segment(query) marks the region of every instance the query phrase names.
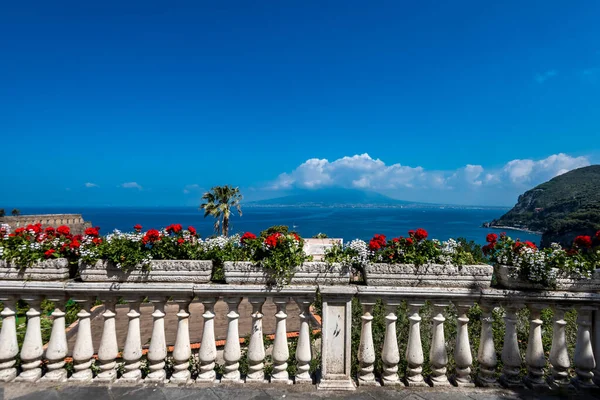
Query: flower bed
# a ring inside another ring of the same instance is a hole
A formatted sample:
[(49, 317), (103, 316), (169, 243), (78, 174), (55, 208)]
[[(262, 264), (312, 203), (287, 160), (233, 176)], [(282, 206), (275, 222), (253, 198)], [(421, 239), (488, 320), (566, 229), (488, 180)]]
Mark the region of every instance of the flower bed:
[(55, 258), (51, 259), (36, 261), (24, 268), (20, 265), (14, 262), (10, 262), (5, 260), (0, 260), (0, 280), (25, 280), (48, 281), (61, 281), (69, 279), (70, 275), (69, 261), (65, 258)]
[(98, 260), (93, 263), (80, 262), (79, 267), (80, 276), (82, 281), (97, 282), (171, 282), (206, 283), (210, 281), (213, 267), (213, 262), (209, 260), (150, 260), (149, 263), (125, 270), (119, 268), (112, 262), (105, 260)]
[(483, 288), (490, 287), (493, 273), (493, 267), (488, 265), (468, 265), (458, 266), (450, 264), (427, 264), (418, 266), (413, 264), (379, 263), (372, 263), (366, 269), (366, 283), (370, 286), (432, 287), (475, 288)]
[(534, 243), (527, 241), (514, 240), (503, 233), (499, 236), (495, 234), (489, 234), (485, 240), (489, 243), (482, 248), (494, 265), (497, 284), (501, 287), (512, 289), (550, 289), (574, 291), (593, 291), (600, 290), (600, 273), (598, 261), (600, 254), (600, 230), (594, 238), (587, 236), (578, 236), (570, 249), (564, 249), (558, 244), (554, 243), (548, 248), (539, 250)]
[[(291, 268), (289, 279), (284, 283), (294, 285), (348, 285), (350, 281), (350, 269), (340, 263), (314, 262), (305, 262), (300, 265)], [(226, 283), (233, 284), (261, 284), (274, 285), (278, 283), (278, 277), (262, 266), (261, 264), (250, 261), (241, 261), (233, 262), (229, 261), (224, 263), (224, 273)]]

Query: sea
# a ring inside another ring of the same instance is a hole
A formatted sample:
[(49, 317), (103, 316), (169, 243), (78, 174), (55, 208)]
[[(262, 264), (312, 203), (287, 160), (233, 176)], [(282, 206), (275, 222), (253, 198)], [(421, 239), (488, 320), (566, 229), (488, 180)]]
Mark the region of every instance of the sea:
[[(509, 209), (493, 208), (470, 208), (436, 207), (422, 208), (346, 208), (302, 207), (244, 207), (242, 216), (233, 215), (230, 220), (230, 233), (258, 232), (274, 225), (286, 225), (304, 237), (310, 237), (322, 233), (332, 238), (341, 238), (346, 242), (356, 238), (368, 240), (375, 234), (384, 234), (389, 238), (406, 235), (410, 229), (423, 228), (429, 232), (429, 238), (443, 239), (463, 237), (484, 245), (487, 233), (506, 231), (509, 236), (538, 243), (541, 238), (538, 234), (515, 230), (485, 228), (481, 225), (501, 216)], [(100, 226), (102, 235), (117, 229), (124, 232), (132, 231), (135, 224), (141, 224), (144, 230), (152, 228), (160, 228), (175, 223), (194, 226), (203, 238), (214, 234), (213, 227), (214, 219), (210, 217), (204, 218), (203, 212), (195, 207), (157, 207), (153, 208), (119, 207), (90, 208), (84, 207), (37, 207), (35, 208), (21, 208), (22, 214), (55, 213), (79, 213), (94, 226)]]

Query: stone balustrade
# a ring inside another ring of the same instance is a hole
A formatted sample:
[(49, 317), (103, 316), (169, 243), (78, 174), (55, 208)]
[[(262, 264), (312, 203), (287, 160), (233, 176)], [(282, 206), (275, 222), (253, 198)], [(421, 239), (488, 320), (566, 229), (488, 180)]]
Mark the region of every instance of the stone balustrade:
[[(0, 300), (4, 305), (0, 335), (0, 381), (31, 382), (95, 382), (107, 384), (137, 384), (146, 383), (198, 384), (259, 382), (273, 384), (317, 384), (321, 390), (352, 390), (358, 385), (410, 386), (463, 387), (525, 386), (534, 389), (584, 389), (596, 387), (600, 380), (600, 372), (595, 361), (600, 355), (600, 320), (597, 316), (600, 294), (563, 292), (532, 292), (492, 289), (354, 286), (292, 286), (275, 289), (256, 285), (205, 284), (0, 281)], [(247, 375), (239, 372), (243, 352), (239, 338), (239, 305), (244, 298), (252, 305), (252, 327), (247, 346)], [(290, 351), (286, 319), (290, 300), (298, 304), (300, 324), (295, 354), (297, 372), (295, 376), (288, 375)], [(222, 299), (227, 305), (227, 337), (223, 352), (223, 366), (218, 367), (215, 337), (215, 303)], [(276, 306), (274, 340), (272, 344), (270, 374), (264, 373), (267, 367), (262, 308), (268, 297)], [(203, 304), (203, 330), (199, 350), (192, 352), (189, 328), (189, 304), (195, 299)], [(322, 302), (321, 355), (314, 351), (309, 323), (311, 308), (317, 297), (317, 288)], [(65, 303), (69, 298), (80, 304), (77, 334), (73, 348), (69, 350), (65, 329)], [(151, 341), (144, 356), (140, 331), (140, 305), (145, 300), (153, 306)], [(177, 304), (177, 335), (170, 353), (165, 338), (165, 306), (168, 301)], [(373, 308), (381, 298), (385, 312), (385, 328), (382, 348), (376, 348), (373, 333)], [(118, 301), (128, 306), (127, 335), (123, 349), (117, 346), (115, 307)], [(51, 335), (47, 343), (42, 342), (40, 319), (40, 304), (43, 299), (54, 301)], [(577, 309), (577, 337), (573, 360), (569, 358), (565, 328), (565, 312)], [(517, 337), (517, 311), (529, 308), (529, 335), (525, 354), (521, 354)], [(90, 308), (98, 301), (105, 305), (101, 314), (103, 325), (99, 348), (93, 347)], [(492, 325), (492, 311), (497, 307), (503, 307), (505, 326), (502, 349), (495, 349)], [(473, 348), (469, 331), (468, 310), (476, 304), (482, 309), (478, 348)], [(543, 347), (541, 311), (548, 308), (553, 310), (552, 342), (548, 357)], [(16, 304), (19, 299), (28, 304), (26, 331), (20, 349), (17, 342)], [(446, 332), (449, 328), (446, 311), (451, 304), (456, 313), (454, 351), (449, 354)], [(352, 301), (355, 297), (360, 302), (361, 324), (352, 326)], [(352, 330), (360, 339), (356, 359), (352, 359)], [(320, 376), (311, 375), (311, 364), (320, 356)], [(431, 304), (431, 317), (426, 321), (420, 312), (426, 303)], [(188, 367), (192, 356), (197, 359), (198, 371), (193, 376)], [(407, 318), (398, 318), (397, 306), (406, 303)], [(429, 373), (425, 374), (425, 350), (422, 345), (427, 338), (429, 344), (427, 364)], [(431, 324), (431, 337), (423, 338), (423, 324)], [(397, 331), (401, 324), (407, 327), (408, 337), (399, 337)], [(72, 354), (72, 369), (67, 373), (66, 354)], [(351, 367), (356, 360), (358, 367), (357, 376), (351, 376)], [(374, 364), (379, 356), (383, 366), (377, 371)], [(502, 364), (501, 375), (496, 373), (499, 360)], [(399, 343), (405, 344), (406, 352), (401, 353)]]

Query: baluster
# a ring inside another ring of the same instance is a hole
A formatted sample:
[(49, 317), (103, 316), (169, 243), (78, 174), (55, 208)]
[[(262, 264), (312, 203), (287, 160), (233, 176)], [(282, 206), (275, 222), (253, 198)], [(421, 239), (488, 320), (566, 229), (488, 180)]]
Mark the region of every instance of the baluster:
[(286, 321), (287, 317), (286, 310), (286, 306), (289, 299), (288, 297), (275, 297), (273, 300), (277, 307), (277, 312), (275, 316), (276, 320), (276, 326), (275, 339), (273, 345), (272, 357), (273, 361), (273, 372), (271, 378), (271, 382), (277, 382), (291, 384), (287, 370), (289, 355), (289, 350), (287, 342), (287, 336)]
[(81, 308), (77, 315), (79, 319), (76, 339), (73, 352), (73, 364), (74, 372), (70, 379), (71, 381), (86, 382), (91, 381), (93, 377), (91, 368), (93, 361), (94, 350), (93, 346), (91, 328), (91, 315), (89, 311), (92, 300), (92, 298), (86, 296), (74, 297), (74, 301), (80, 304)]
[(528, 372), (524, 380), (525, 384), (530, 388), (534, 389), (541, 388), (547, 388), (547, 384), (544, 378), (544, 369), (546, 362), (542, 341), (542, 327), (541, 312), (544, 306), (540, 304), (530, 304), (528, 307), (530, 311), (530, 326), (528, 342), (525, 358)]
[(102, 335), (98, 352), (99, 367), (100, 371), (95, 379), (96, 382), (111, 383), (116, 380), (116, 359), (118, 355), (118, 348), (116, 330), (116, 300), (113, 296), (104, 300), (104, 306), (105, 310), (103, 314), (104, 321)]
[(368, 298), (361, 299), (361, 304), (363, 309), (361, 334), (358, 352), (359, 369), (358, 376), (358, 382), (360, 386), (376, 386), (378, 384), (373, 373), (375, 358), (375, 353), (372, 335), (372, 329), (373, 311), (375, 300)]
[(241, 352), (239, 338), (239, 332), (238, 328), (239, 318), (238, 308), (242, 298), (240, 297), (225, 297), (224, 300), (228, 305), (229, 311), (227, 315), (228, 321), (229, 319), (226, 340), (223, 356), (225, 362), (224, 367), (224, 372), (222, 377), (222, 381), (231, 382), (241, 382), (240, 378), (239, 363), (241, 356)]
[(430, 355), (431, 371), (430, 379), (432, 386), (446, 386), (450, 384), (446, 375), (447, 370), (446, 366), (448, 362), (448, 356), (445, 342), (444, 327), (445, 318), (443, 314), (444, 309), (449, 305), (449, 303), (437, 302), (433, 304), (434, 315), (433, 319), (432, 338), (430, 350)]
[(457, 324), (457, 330), (456, 343), (454, 351), (455, 369), (455, 374), (453, 377), (453, 383), (459, 386), (474, 386), (471, 377), (471, 366), (473, 362), (469, 338), (468, 327), (469, 319), (467, 315), (469, 308), (474, 304), (470, 302), (456, 302), (455, 305), (458, 313)]
[(312, 354), (310, 334), (310, 312), (311, 298), (303, 297), (295, 299), (300, 309), (300, 328), (296, 351), (297, 369), (297, 374), (295, 378), (295, 384), (306, 383), (312, 383), (312, 378), (310, 374), (310, 363), (312, 359)]
[(553, 309), (553, 318), (554, 316), (552, 344), (550, 354), (551, 371), (552, 375), (548, 377), (548, 382), (553, 389), (567, 388), (570, 384), (568, 369), (570, 368), (570, 363), (566, 340), (565, 328), (567, 323), (564, 319), (565, 313), (568, 309), (567, 307), (555, 306)]
[(381, 356), (383, 365), (382, 381), (383, 385), (388, 386), (398, 385), (401, 384), (398, 374), (398, 364), (400, 360), (396, 328), (396, 323), (397, 319), (396, 310), (400, 303), (398, 300), (385, 299), (386, 314), (385, 319), (386, 323), (386, 327), (382, 352)]
[(503, 364), (503, 372), (499, 382), (506, 387), (518, 387), (522, 386), (522, 382), (519, 378), (520, 370), (522, 361), (519, 349), (516, 326), (517, 321), (516, 312), (523, 305), (512, 303), (506, 306), (504, 319), (505, 321), (505, 332), (501, 357)]
[(166, 379), (165, 362), (167, 351), (164, 323), (165, 313), (164, 311), (166, 299), (164, 296), (157, 295), (159, 296), (149, 296), (148, 300), (154, 304), (154, 310), (152, 314), (153, 320), (153, 326), (150, 345), (148, 351), (147, 356), (149, 367), (149, 373), (145, 379), (146, 382), (151, 382), (164, 383)]
[(47, 361), (47, 372), (42, 379), (43, 381), (58, 382), (63, 382), (67, 381), (67, 372), (64, 367), (65, 363), (65, 358), (68, 352), (68, 349), (65, 326), (65, 314), (64, 310), (65, 300), (64, 296), (58, 296), (54, 297), (48, 297), (48, 300), (54, 302), (55, 308), (52, 313), (53, 319), (51, 335), (45, 354), (45, 358)]
[(40, 313), (41, 296), (33, 295), (26, 295), (21, 298), (27, 302), (30, 308), (26, 313), (27, 319), (26, 331), (20, 355), (22, 364), (21, 363), (22, 372), (16, 379), (16, 381), (34, 382), (41, 378), (42, 371), (41, 366), (43, 351), (43, 346), (41, 334)]
[(478, 385), (485, 387), (493, 387), (497, 385), (495, 374), (497, 363), (497, 358), (494, 344), (492, 306), (486, 303), (481, 303), (480, 308), (482, 309), (481, 326), (480, 343), (478, 351), (478, 360), (480, 365), (477, 380)]
[(123, 300), (129, 304), (129, 310), (127, 314), (128, 318), (128, 329), (125, 343), (122, 355), (124, 362), (124, 372), (118, 382), (121, 383), (138, 383), (142, 376), (140, 368), (141, 364), (140, 360), (142, 355), (142, 350), (140, 330), (140, 314), (139, 310), (141, 299), (138, 297), (128, 297)]
[[(593, 320), (593, 329), (592, 331), (593, 347), (594, 360), (600, 360), (600, 313), (597, 308), (592, 312)], [(598, 386), (600, 386), (600, 363), (596, 363), (596, 366), (593, 371), (594, 375), (593, 382)]]
[(177, 332), (176, 339), (172, 355), (173, 359), (173, 369), (174, 371), (170, 379), (170, 383), (185, 384), (190, 383), (191, 374), (188, 369), (191, 355), (191, 351), (189, 329), (189, 307), (191, 299), (187, 297), (185, 298), (175, 298), (174, 300), (178, 306), (178, 311), (177, 315), (178, 319)]
[(262, 319), (263, 319), (262, 307), (266, 299), (265, 297), (250, 297), (249, 300), (253, 307), (252, 320), (252, 330), (247, 354), (248, 358), (248, 374), (246, 378), (246, 382), (262, 382), (265, 380), (264, 373), (264, 365), (265, 351), (263, 337)]
[(420, 328), (421, 317), (419, 315), (419, 310), (425, 304), (422, 302), (413, 302), (408, 303), (410, 315), (409, 318), (410, 326), (408, 342), (406, 351), (407, 367), (406, 376), (407, 386), (428, 386), (424, 381), (422, 374), (422, 367), (424, 360)]
[(217, 353), (214, 330), (214, 321), (215, 315), (214, 310), (214, 306), (217, 300), (216, 298), (203, 298), (201, 301), (204, 307), (204, 312), (202, 316), (204, 320), (201, 344), (198, 356), (200, 362), (199, 373), (196, 382), (213, 382), (216, 380), (215, 361)]
[(579, 388), (585, 389), (594, 387), (592, 371), (596, 365), (592, 348), (591, 339), (591, 313), (596, 308), (589, 306), (578, 306), (577, 331), (577, 338), (574, 356), (574, 366), (577, 375), (572, 382)]
[(16, 364), (16, 358), (19, 352), (16, 330), (16, 297), (12, 295), (7, 295), (1, 294), (0, 299), (3, 302), (4, 308), (0, 314), (2, 318), (2, 326), (0, 332), (0, 382), (9, 382), (16, 378), (17, 373)]

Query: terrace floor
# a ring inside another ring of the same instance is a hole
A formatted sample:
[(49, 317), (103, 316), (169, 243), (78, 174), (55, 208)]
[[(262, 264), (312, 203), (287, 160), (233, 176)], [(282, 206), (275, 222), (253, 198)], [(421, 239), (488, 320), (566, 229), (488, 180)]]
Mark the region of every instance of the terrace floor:
[(380, 387), (360, 388), (353, 392), (329, 392), (317, 391), (314, 386), (295, 385), (291, 386), (255, 385), (246, 384), (242, 387), (233, 385), (221, 384), (209, 387), (143, 386), (126, 387), (122, 386), (90, 386), (65, 384), (61, 386), (37, 384), (13, 384), (0, 385), (0, 399), (39, 400), (79, 399), (92, 400), (118, 400), (122, 399), (133, 400), (219, 400), (234, 399), (238, 400), (303, 399), (311, 398), (324, 399), (384, 400), (389, 399), (424, 400), (492, 400), (501, 399), (506, 400), (563, 399), (567, 398), (580, 399), (600, 399), (600, 391), (560, 395), (555, 393), (544, 393), (529, 391), (516, 391), (500, 389), (422, 388), (410, 388), (393, 389)]

